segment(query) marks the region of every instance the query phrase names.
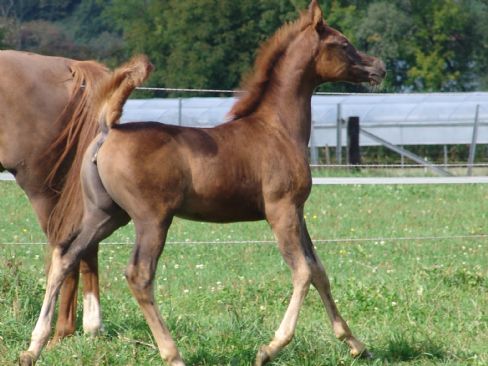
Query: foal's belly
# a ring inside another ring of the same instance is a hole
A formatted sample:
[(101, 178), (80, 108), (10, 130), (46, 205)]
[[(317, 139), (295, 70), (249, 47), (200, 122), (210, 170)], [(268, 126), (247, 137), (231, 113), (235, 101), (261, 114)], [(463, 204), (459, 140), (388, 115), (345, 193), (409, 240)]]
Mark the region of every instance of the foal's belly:
[(260, 206), (249, 200), (243, 199), (231, 199), (209, 200), (195, 198), (186, 201), (176, 212), (176, 216), (190, 220), (220, 223), (225, 223), (245, 221), (257, 221), (265, 218)]

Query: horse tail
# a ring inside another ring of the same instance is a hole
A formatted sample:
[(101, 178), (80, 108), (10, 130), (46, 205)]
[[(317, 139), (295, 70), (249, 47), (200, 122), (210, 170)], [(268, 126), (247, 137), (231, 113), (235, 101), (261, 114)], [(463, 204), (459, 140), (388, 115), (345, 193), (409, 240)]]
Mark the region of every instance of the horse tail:
[(134, 57), (128, 62), (118, 68), (100, 84), (97, 94), (97, 102), (99, 103), (98, 112), (100, 127), (101, 131), (106, 133), (118, 123), (122, 114), (123, 106), (134, 89), (142, 84), (148, 77), (153, 69), (153, 66), (146, 55), (139, 55)]
[(52, 166), (45, 180), (45, 185), (58, 197), (57, 202), (49, 217), (47, 231), (49, 242), (53, 244), (65, 239), (81, 222), (83, 208), (79, 204), (81, 198), (80, 169), (84, 152), (98, 132), (98, 126), (93, 107), (93, 94), (99, 80), (103, 80), (109, 73), (106, 67), (94, 61), (69, 61), (68, 66), (69, 72), (72, 77), (72, 85), (69, 92), (69, 99), (56, 124), (63, 126), (58, 136), (38, 159), (38, 164), (46, 164), (46, 161), (52, 162)]

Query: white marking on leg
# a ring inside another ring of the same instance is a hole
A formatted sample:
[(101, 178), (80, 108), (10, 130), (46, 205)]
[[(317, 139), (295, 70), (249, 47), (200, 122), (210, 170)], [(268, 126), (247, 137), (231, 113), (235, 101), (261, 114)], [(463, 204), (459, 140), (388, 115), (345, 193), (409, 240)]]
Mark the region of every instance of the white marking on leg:
[(85, 293), (83, 300), (83, 327), (85, 334), (96, 335), (102, 330), (101, 311), (99, 302), (97, 298), (94, 293)]
[(46, 304), (46, 300), (41, 309), (41, 314), (32, 333), (30, 345), (28, 351), (32, 353), (35, 357), (37, 359), (42, 349), (47, 342), (50, 334), (51, 328), (51, 323), (54, 311), (55, 302), (47, 303)]
[(50, 334), (52, 321), (56, 302), (61, 283), (59, 269), (59, 255), (58, 251), (54, 251), (52, 257), (53, 259), (48, 279), (46, 291), (41, 310), (40, 315), (31, 336), (31, 341), (28, 350), (34, 357), (34, 361), (38, 358), (42, 349), (47, 342)]

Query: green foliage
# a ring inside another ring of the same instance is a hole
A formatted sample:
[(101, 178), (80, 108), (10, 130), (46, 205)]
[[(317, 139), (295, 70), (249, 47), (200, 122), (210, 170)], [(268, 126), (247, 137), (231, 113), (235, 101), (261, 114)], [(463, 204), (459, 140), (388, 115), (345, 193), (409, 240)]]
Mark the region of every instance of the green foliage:
[(6, 43), (5, 43), (6, 29), (2, 27), (0, 27), (0, 50), (2, 49), (6, 49), (7, 47)]
[(296, 17), (294, 9), (285, 6), (285, 1), (237, 1), (225, 0), (217, 2), (212, 0), (166, 1), (129, 2), (120, 0), (114, 0), (107, 11), (122, 31), (130, 53), (143, 52), (148, 54), (157, 67), (153, 80), (155, 84), (174, 87), (228, 89), (237, 87), (243, 73), (251, 67), (258, 45), (285, 21)]
[[(0, 3), (0, 23), (7, 32), (2, 39), (13, 47), (45, 53), (70, 55), (83, 58), (92, 57), (108, 62), (112, 66), (124, 61), (133, 54), (143, 52), (149, 55), (157, 69), (149, 83), (157, 86), (226, 89), (237, 88), (243, 75), (251, 69), (259, 44), (285, 22), (296, 18), (299, 11), (306, 9), (309, 0), (143, 0), (26, 0), (20, 1), (6, 0)], [(480, 90), (488, 88), (488, 3), (484, 0), (321, 0), (324, 14), (329, 24), (340, 30), (360, 49), (383, 59), (387, 65), (388, 75), (381, 91), (449, 91)], [(360, 91), (365, 87), (338, 84), (322, 86), (321, 90)], [(33, 34), (24, 34), (23, 27)]]
[(53, 21), (63, 18), (70, 14), (73, 10), (82, 0), (3, 0), (0, 4), (0, 9), (4, 16), (10, 16), (15, 17), (22, 21), (39, 20), (39, 19)]
[(124, 48), (124, 43), (120, 35), (115, 31), (115, 27), (112, 20), (104, 14), (104, 10), (110, 2), (110, 0), (83, 0), (70, 16), (66, 18), (62, 21), (64, 28), (77, 45), (85, 51), (86, 55), (84, 58), (93, 58), (102, 60), (110, 65), (114, 67), (127, 57)]
[[(386, 90), (447, 91), (460, 91), (480, 88), (479, 75), (483, 73), (488, 46), (482, 31), (481, 20), (487, 13), (486, 7), (476, 0), (459, 1), (453, 0), (418, 1), (414, 0), (397, 0), (392, 2), (380, 1), (370, 2), (366, 15), (359, 18), (360, 25), (357, 29), (359, 36), (359, 47), (379, 56), (385, 61), (390, 74), (385, 84)], [(485, 54), (474, 61), (475, 55)]]
[[(408, 73), (410, 83), (415, 89), (428, 91), (443, 90), (462, 90), (463, 77), (469, 69), (469, 58), (473, 51), (473, 41), (472, 37), (473, 31), (468, 13), (464, 11), (461, 2), (453, 0), (444, 0), (429, 2), (411, 2), (414, 4), (412, 16), (414, 20), (415, 30), (412, 36), (409, 46), (412, 50), (413, 64)], [(428, 25), (430, 27), (417, 27), (421, 24)]]
[(404, 47), (399, 41), (405, 37), (408, 38), (412, 36), (413, 23), (411, 18), (401, 11), (395, 3), (383, 1), (372, 3), (367, 9), (366, 14), (360, 23), (357, 30), (358, 44), (359, 48), (380, 58), (385, 62), (388, 71), (387, 80), (385, 81), (386, 89), (397, 90), (406, 84), (408, 79), (408, 47)]

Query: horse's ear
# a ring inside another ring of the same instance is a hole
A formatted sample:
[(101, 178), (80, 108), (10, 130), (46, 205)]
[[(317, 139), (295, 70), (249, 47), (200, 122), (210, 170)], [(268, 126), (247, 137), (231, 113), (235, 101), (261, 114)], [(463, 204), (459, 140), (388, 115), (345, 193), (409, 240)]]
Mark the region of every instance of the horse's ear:
[(318, 3), (318, 0), (312, 0), (309, 6), (308, 12), (313, 26), (318, 30), (321, 30), (324, 26), (323, 13)]

